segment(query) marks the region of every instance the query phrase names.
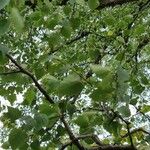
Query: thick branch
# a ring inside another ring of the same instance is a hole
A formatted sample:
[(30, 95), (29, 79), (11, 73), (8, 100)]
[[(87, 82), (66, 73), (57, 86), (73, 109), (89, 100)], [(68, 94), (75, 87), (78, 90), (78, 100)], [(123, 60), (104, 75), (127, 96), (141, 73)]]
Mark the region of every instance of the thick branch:
[[(98, 135), (90, 134), (86, 134), (88, 135), (83, 135), (76, 137), (76, 140), (84, 139), (89, 138), (93, 139), (94, 142), (98, 145), (102, 145), (102, 144), (99, 140), (97, 136)], [(65, 148), (75, 142), (73, 141), (71, 141), (67, 143), (62, 146), (60, 150), (64, 150)]]
[(49, 101), (52, 105), (54, 102), (45, 90), (38, 82), (36, 78), (35, 78), (33, 74), (32, 74), (28, 71), (24, 69), (21, 65), (17, 63), (15, 59), (12, 58), (14, 57), (12, 57), (8, 54), (5, 55), (10, 59), (13, 64), (15, 64), (16, 67), (23, 73), (27, 75), (31, 78), (35, 85), (39, 90), (45, 97), (47, 101)]
[(73, 141), (73, 143), (77, 146), (79, 150), (85, 150), (83, 146), (79, 143), (78, 139), (75, 137), (70, 128), (66, 121), (65, 122), (64, 115), (62, 115), (61, 120), (62, 121), (69, 136), (71, 141)]

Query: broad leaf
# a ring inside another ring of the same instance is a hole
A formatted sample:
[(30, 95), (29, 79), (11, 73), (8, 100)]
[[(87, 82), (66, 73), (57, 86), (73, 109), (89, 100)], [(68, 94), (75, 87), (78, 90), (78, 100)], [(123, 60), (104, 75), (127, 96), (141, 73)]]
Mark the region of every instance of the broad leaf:
[(27, 138), (27, 134), (20, 128), (16, 129), (13, 129), (10, 134), (9, 137), (9, 142), (11, 146), (12, 149), (14, 150), (18, 148), (19, 148), (24, 145), (25, 142), (26, 144)]
[(117, 109), (119, 113), (122, 113), (120, 114), (124, 117), (129, 117), (131, 114), (130, 110), (128, 106), (122, 106)]
[(79, 77), (75, 75), (70, 75), (64, 79), (60, 84), (59, 88), (58, 89), (59, 94), (62, 95), (71, 95), (69, 96), (79, 94), (83, 88), (83, 86), (82, 82), (81, 82)]
[(99, 6), (99, 0), (88, 0), (88, 4), (90, 8), (90, 9), (94, 10), (95, 9)]
[(20, 14), (19, 10), (18, 9), (14, 7), (14, 8), (11, 9), (11, 15), (14, 27), (15, 27), (16, 31), (21, 32), (23, 30), (24, 26), (24, 22), (23, 18)]

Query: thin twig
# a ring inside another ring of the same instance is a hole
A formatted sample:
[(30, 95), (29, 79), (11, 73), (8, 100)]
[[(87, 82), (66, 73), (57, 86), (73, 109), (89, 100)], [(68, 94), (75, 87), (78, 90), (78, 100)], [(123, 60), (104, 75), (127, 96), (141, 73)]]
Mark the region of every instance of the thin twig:
[[(131, 131), (130, 130), (130, 134), (133, 134), (138, 132), (142, 132), (146, 134), (150, 135), (150, 132), (146, 131), (142, 128), (137, 128), (139, 129), (135, 129)], [(122, 138), (125, 138), (129, 136), (128, 133), (124, 135), (123, 134)]]

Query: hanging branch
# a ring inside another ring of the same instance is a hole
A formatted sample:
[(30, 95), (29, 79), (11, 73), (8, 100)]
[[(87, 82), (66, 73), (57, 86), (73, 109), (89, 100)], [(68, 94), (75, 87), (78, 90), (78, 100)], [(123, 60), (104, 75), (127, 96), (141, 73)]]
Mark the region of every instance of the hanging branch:
[(41, 85), (40, 85), (35, 77), (35, 76), (25, 69), (19, 64), (17, 62), (13, 57), (8, 54), (5, 55), (10, 59), (13, 64), (15, 64), (15, 65), (20, 71), (21, 72), (25, 74), (31, 78), (35, 85), (39, 90), (45, 97), (47, 101), (49, 101), (52, 105), (54, 102), (52, 99)]

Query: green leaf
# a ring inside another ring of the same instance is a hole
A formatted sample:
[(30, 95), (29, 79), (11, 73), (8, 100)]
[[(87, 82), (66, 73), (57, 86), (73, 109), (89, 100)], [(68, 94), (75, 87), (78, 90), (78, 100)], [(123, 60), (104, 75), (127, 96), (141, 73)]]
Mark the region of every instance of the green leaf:
[(39, 108), (40, 113), (45, 114), (49, 117), (47, 118), (54, 118), (58, 117), (58, 116), (60, 112), (59, 113), (59, 109), (58, 105), (54, 105), (52, 106), (46, 103), (44, 103), (40, 105)]
[(48, 27), (50, 29), (54, 29), (54, 28), (58, 23), (58, 18), (54, 17), (56, 18), (51, 18), (47, 21), (49, 22), (46, 22), (46, 27)]
[(36, 99), (36, 93), (34, 88), (32, 87), (30, 88), (25, 92), (24, 97), (24, 104), (29, 105), (33, 102), (32, 101)]
[(36, 123), (35, 119), (30, 116), (23, 116), (21, 119), (22, 123), (23, 121), (24, 123), (22, 127), (23, 129), (28, 131), (35, 128), (36, 124)]
[(6, 19), (0, 19), (0, 35), (2, 35), (6, 33), (9, 29), (10, 22)]
[(32, 150), (40, 150), (40, 144), (39, 140), (36, 140), (32, 142), (30, 146), (31, 146)]
[(109, 67), (102, 67), (99, 65), (92, 65), (90, 66), (93, 72), (98, 76), (102, 78), (106, 76), (111, 72), (111, 68)]
[(10, 107), (8, 107), (8, 112), (4, 114), (4, 117), (8, 118), (8, 120), (9, 118), (11, 122), (15, 122), (15, 120), (19, 119), (21, 116), (21, 111), (16, 108)]
[(140, 80), (141, 82), (141, 83), (145, 85), (149, 85), (150, 82), (149, 81), (146, 76), (142, 75), (141, 76)]
[(0, 64), (4, 65), (8, 60), (6, 57), (6, 53), (10, 50), (5, 46), (0, 44)]
[(120, 66), (118, 66), (117, 71), (117, 76), (118, 82), (120, 82), (121, 83), (126, 81), (129, 80), (129, 75), (127, 71)]
[(137, 104), (138, 98), (134, 98), (130, 100), (130, 104), (132, 104), (134, 106)]
[(70, 38), (72, 30), (71, 26), (69, 25), (64, 25), (61, 29), (61, 33), (64, 37), (69, 38)]
[(8, 48), (4, 45), (0, 44), (0, 52), (2, 52), (4, 54), (8, 53), (9, 49), (10, 48)]
[(34, 118), (36, 122), (35, 130), (36, 128), (36, 130), (40, 130), (42, 127), (46, 127), (47, 126), (49, 122), (48, 117), (46, 114), (41, 114), (37, 113), (39, 114), (35, 114)]
[(5, 6), (9, 4), (10, 0), (0, 0), (0, 10), (4, 8)]
[(130, 110), (128, 106), (122, 106), (117, 109), (119, 113), (122, 113), (120, 114), (124, 117), (129, 117), (131, 114)]
[(71, 18), (70, 21), (71, 26), (74, 30), (78, 28), (80, 25), (80, 18)]
[(11, 9), (11, 16), (13, 24), (16, 30), (16, 31), (21, 32), (23, 30), (24, 26), (24, 22), (23, 18), (20, 14), (19, 10), (18, 9), (14, 7), (14, 8)]
[(111, 121), (113, 120), (107, 118), (107, 119), (104, 120), (103, 125), (106, 130), (114, 135), (114, 136), (119, 137), (120, 135), (120, 131), (122, 127), (122, 126), (119, 122), (115, 121)]
[(8, 140), (6, 143), (5, 141), (2, 145), (2, 148), (5, 149), (9, 149), (10, 144), (9, 144)]
[(61, 95), (70, 95), (70, 96), (78, 94), (82, 91), (83, 87), (83, 85), (80, 80), (80, 78), (76, 75), (70, 75), (66, 77), (60, 84), (58, 88), (58, 93)]
[(83, 115), (78, 116), (78, 117), (74, 122), (79, 126), (83, 128), (86, 128), (89, 124), (89, 118), (85, 115), (81, 116)]
[(47, 89), (50, 93), (55, 91), (58, 86), (59, 86), (60, 82), (58, 79), (51, 75), (47, 75), (43, 77), (42, 80), (42, 82), (45, 86), (46, 84)]
[(145, 113), (150, 112), (150, 105), (144, 105), (141, 110), (144, 114)]
[(70, 6), (66, 5), (63, 10), (66, 15), (69, 15), (71, 13), (72, 9)]
[(53, 32), (55, 33), (51, 33), (48, 38), (48, 42), (50, 47), (52, 48), (59, 44), (60, 42), (60, 37), (61, 35), (57, 32)]
[(11, 146), (12, 149), (15, 150), (18, 148), (20, 148), (23, 144), (24, 146), (24, 142), (25, 144), (27, 140), (27, 136), (25, 132), (20, 128), (16, 129), (14, 129), (10, 132), (9, 137), (9, 142)]
[(95, 9), (99, 6), (99, 0), (88, 0), (88, 4), (90, 8), (90, 9), (94, 10)]
[(66, 108), (67, 106), (67, 110), (70, 116), (71, 115), (72, 116), (76, 110), (76, 106), (72, 104), (68, 103), (67, 104)]

